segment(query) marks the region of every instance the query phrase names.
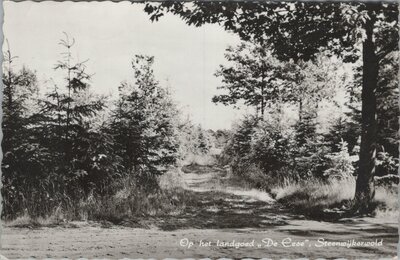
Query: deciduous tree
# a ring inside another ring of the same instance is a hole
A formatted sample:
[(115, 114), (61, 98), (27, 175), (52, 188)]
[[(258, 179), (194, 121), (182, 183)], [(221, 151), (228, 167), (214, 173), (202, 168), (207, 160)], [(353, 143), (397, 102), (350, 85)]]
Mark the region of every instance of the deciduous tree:
[[(323, 49), (329, 49), (333, 53), (343, 57), (347, 61), (362, 60), (363, 67), (362, 94), (362, 127), (360, 157), (355, 197), (358, 209), (362, 212), (370, 210), (370, 203), (374, 196), (374, 185), (373, 178), (375, 170), (377, 131), (376, 110), (376, 90), (378, 82), (379, 66), (383, 58), (398, 48), (398, 3), (367, 2), (363, 3), (317, 2), (246, 2), (196, 2), (192, 3), (176, 2), (166, 2), (159, 4), (147, 3), (144, 10), (151, 15), (151, 20), (156, 21), (167, 12), (172, 13), (179, 16), (190, 25), (198, 26), (208, 23), (218, 23), (227, 30), (237, 33), (244, 40), (253, 40), (263, 43), (267, 42), (272, 48), (274, 55), (283, 60), (293, 59), (295, 61), (312, 59)], [(362, 50), (360, 54), (360, 44)]]

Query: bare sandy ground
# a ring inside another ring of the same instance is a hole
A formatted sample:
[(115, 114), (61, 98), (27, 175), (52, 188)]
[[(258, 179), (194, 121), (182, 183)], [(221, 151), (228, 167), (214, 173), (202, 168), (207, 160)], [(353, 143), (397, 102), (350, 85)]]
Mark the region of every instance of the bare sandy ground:
[[(321, 257), (330, 259), (343, 257), (348, 259), (363, 258), (373, 259), (382, 258), (393, 258), (397, 253), (396, 247), (398, 242), (398, 224), (394, 221), (366, 218), (349, 220), (344, 219), (334, 223), (306, 220), (300, 216), (293, 215), (286, 209), (278, 204), (265, 193), (251, 190), (241, 190), (236, 187), (218, 188), (218, 185), (209, 185), (216, 178), (214, 173), (192, 173), (185, 174), (185, 181), (197, 203), (188, 207), (182, 214), (149, 220), (150, 228), (135, 228), (116, 226), (105, 227), (97, 223), (75, 222), (73, 228), (60, 227), (35, 229), (3, 227), (1, 240), (2, 244), (1, 254), (10, 259), (34, 257), (38, 259), (49, 258), (106, 258), (110, 259), (133, 258), (219, 258), (223, 257), (232, 258), (309, 258), (313, 259)], [(378, 245), (353, 244), (354, 242), (374, 242)], [(325, 243), (326, 242), (341, 242), (341, 245)]]

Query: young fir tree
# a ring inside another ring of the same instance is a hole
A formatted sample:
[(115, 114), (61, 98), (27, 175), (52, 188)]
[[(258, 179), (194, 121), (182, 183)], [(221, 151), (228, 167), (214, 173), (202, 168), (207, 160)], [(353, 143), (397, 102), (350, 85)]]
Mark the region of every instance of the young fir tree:
[(41, 150), (32, 139), (32, 134), (28, 126), (30, 125), (29, 110), (27, 104), (32, 96), (37, 90), (37, 79), (35, 73), (24, 67), (19, 71), (14, 71), (14, 62), (17, 57), (12, 55), (9, 47), (4, 53), (3, 74), (3, 96), (2, 109), (3, 113), (2, 122), (2, 129), (3, 133), (2, 144), (3, 157), (2, 162), (2, 195), (5, 206), (2, 213), (6, 218), (13, 216), (27, 206), (27, 201), (31, 196), (31, 192), (38, 188), (35, 180), (39, 174), (41, 174), (40, 168), (41, 162), (40, 158)]
[(88, 148), (91, 142), (90, 137), (90, 128), (89, 119), (95, 116), (104, 107), (104, 103), (103, 99), (90, 93), (89, 88), (89, 82), (91, 77), (86, 71), (85, 62), (75, 61), (72, 55), (72, 48), (76, 41), (65, 34), (65, 39), (62, 39), (59, 44), (66, 50), (62, 54), (62, 58), (55, 66), (55, 71), (61, 71), (64, 75), (63, 88), (59, 88), (56, 84), (52, 91), (47, 93), (45, 98), (42, 102), (42, 138), (42, 142), (52, 153), (55, 158), (58, 162), (57, 169), (58, 175), (61, 175), (67, 185), (71, 184), (70, 189), (81, 182), (84, 177), (88, 175), (88, 167), (85, 163)]
[(157, 186), (155, 177), (164, 172), (167, 168), (175, 163), (178, 157), (178, 139), (176, 134), (177, 114), (175, 106), (167, 90), (161, 87), (155, 78), (152, 67), (155, 58), (147, 56), (136, 55), (132, 62), (132, 67), (134, 74), (135, 82), (132, 84), (125, 82), (120, 85), (119, 90), (119, 98), (116, 103), (116, 107), (112, 113), (110, 128), (113, 133), (115, 146), (114, 149), (123, 160), (123, 164), (126, 170), (130, 175), (134, 176), (139, 185), (145, 185), (150, 189)]

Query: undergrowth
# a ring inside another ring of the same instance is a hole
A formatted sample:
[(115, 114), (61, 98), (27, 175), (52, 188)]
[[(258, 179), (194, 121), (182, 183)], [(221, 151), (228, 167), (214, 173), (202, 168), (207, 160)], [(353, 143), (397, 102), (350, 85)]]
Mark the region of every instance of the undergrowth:
[(159, 187), (151, 192), (139, 188), (128, 178), (119, 181), (116, 187), (121, 187), (111, 196), (97, 196), (93, 193), (85, 198), (83, 198), (72, 206), (61, 206), (54, 208), (51, 214), (38, 217), (30, 216), (27, 212), (11, 220), (6, 221), (6, 225), (17, 227), (28, 227), (51, 226), (64, 224), (70, 221), (106, 221), (115, 224), (120, 224), (127, 220), (149, 217), (159, 217), (165, 215), (178, 215), (191, 201), (191, 197), (185, 189), (185, 185), (181, 177), (181, 173), (177, 168), (166, 173), (158, 178)]
[[(294, 177), (294, 174), (286, 173), (284, 178), (279, 178), (276, 176), (268, 176), (255, 167), (249, 169), (241, 175), (232, 174), (229, 182), (235, 182), (250, 189), (255, 188), (260, 190), (269, 192), (274, 199), (279, 202), (290, 208), (295, 212), (315, 219), (335, 219), (349, 215), (354, 202), (356, 179), (353, 175), (345, 178), (334, 178), (324, 179), (312, 178), (300, 180)], [(375, 209), (370, 216), (378, 218), (388, 218), (396, 221), (399, 216), (398, 191), (398, 185), (394, 184), (386, 185), (377, 184), (376, 188), (375, 197), (372, 203)]]

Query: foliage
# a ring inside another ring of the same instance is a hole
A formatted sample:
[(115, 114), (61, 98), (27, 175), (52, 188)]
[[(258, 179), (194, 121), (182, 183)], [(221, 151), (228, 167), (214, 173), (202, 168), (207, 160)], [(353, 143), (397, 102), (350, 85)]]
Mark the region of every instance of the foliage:
[[(53, 168), (56, 173), (55, 182), (58, 183), (60, 177), (64, 184), (61, 188), (71, 198), (81, 196), (93, 188), (94, 183), (90, 180), (99, 173), (95, 171), (98, 163), (95, 158), (100, 156), (100, 150), (96, 151), (91, 147), (97, 145), (98, 137), (93, 132), (88, 121), (104, 108), (104, 100), (100, 97), (93, 95), (90, 91), (89, 81), (91, 76), (86, 71), (85, 62), (74, 61), (72, 57), (72, 51), (75, 41), (65, 34), (65, 39), (60, 40), (60, 44), (66, 51), (62, 54), (62, 58), (55, 66), (55, 71), (61, 71), (64, 75), (63, 88), (59, 88), (56, 84), (50, 92), (45, 94), (45, 98), (41, 100), (41, 111), (35, 116), (35, 134), (38, 141), (41, 145), (51, 153), (52, 160), (57, 162)], [(76, 192), (76, 187), (86, 187), (81, 194)]]
[[(144, 9), (150, 15), (150, 19), (156, 21), (167, 12), (177, 15), (190, 25), (198, 26), (208, 23), (214, 23), (219, 24), (227, 30), (236, 33), (244, 40), (250, 40), (270, 46), (273, 55), (282, 60), (293, 60), (296, 64), (303, 61), (314, 60), (321, 50), (327, 50), (340, 57), (347, 62), (355, 62), (362, 59), (362, 103), (360, 156), (355, 198), (359, 211), (368, 212), (370, 203), (373, 199), (374, 194), (373, 175), (375, 171), (375, 161), (377, 134), (376, 113), (376, 90), (379, 84), (380, 63), (392, 52), (398, 50), (398, 3), (344, 3), (334, 2), (330, 3), (314, 2), (229, 2), (222, 3), (204, 2), (189, 3), (164, 2), (159, 4), (147, 3)], [(362, 44), (362, 52), (359, 51)]]
[[(35, 73), (24, 67), (16, 73), (13, 68), (13, 63), (16, 57), (12, 55), (9, 48), (4, 54), (3, 75), (3, 104), (2, 102), (3, 118), (2, 124), (3, 132), (3, 136), (2, 147), (3, 151), (2, 168), (2, 186), (3, 184), (2, 194), (3, 200), (9, 205), (3, 209), (5, 215), (13, 215), (17, 209), (21, 207), (25, 195), (18, 187), (25, 185), (26, 189), (32, 190), (37, 182), (35, 181), (40, 172), (38, 170), (46, 159), (40, 158), (39, 154), (43, 151), (35, 143), (23, 142), (31, 139), (31, 132), (27, 126), (29, 125), (29, 119), (27, 103), (37, 88), (37, 79)], [(26, 169), (31, 169), (32, 172), (27, 172)]]
[[(329, 185), (337, 177), (351, 176), (357, 172), (356, 198), (366, 210), (374, 195), (373, 173), (380, 175), (394, 174), (398, 166), (398, 77), (398, 5), (392, 3), (240, 2), (168, 2), (146, 3), (145, 10), (156, 21), (166, 12), (178, 15), (190, 25), (199, 26), (208, 23), (216, 23), (239, 35), (243, 41), (239, 46), (227, 48), (226, 56), (229, 64), (221, 66), (216, 75), (223, 79), (220, 89), (228, 92), (214, 97), (213, 102), (229, 105), (241, 103), (258, 109), (257, 115), (245, 118), (229, 133), (212, 133), (179, 118), (179, 111), (168, 90), (161, 86), (153, 72), (154, 57), (137, 55), (132, 60), (133, 82), (125, 81), (120, 84), (118, 97), (110, 113), (105, 112), (106, 100), (92, 93), (89, 84), (91, 76), (86, 69), (86, 62), (74, 61), (72, 51), (75, 41), (67, 36), (60, 43), (66, 50), (54, 69), (63, 74), (63, 80), (43, 96), (37, 94), (38, 84), (35, 73), (24, 67), (19, 72), (13, 69), (14, 58), (9, 50), (5, 52), (3, 119), (3, 179), (4, 217), (9, 218), (27, 214), (35, 217), (61, 211), (69, 212), (71, 218), (79, 216), (80, 202), (91, 217), (107, 218), (112, 217), (111, 211), (127, 210), (133, 214), (142, 209), (153, 211), (157, 201), (171, 197), (160, 192), (159, 177), (190, 154), (207, 155), (215, 148), (214, 142), (220, 137), (219, 149), (228, 140), (220, 160), (228, 165), (240, 177), (258, 176), (257, 186), (272, 190), (266, 183), (291, 179), (294, 192), (282, 196), (290, 200), (296, 196), (304, 196), (304, 204), (321, 205), (321, 198), (332, 195), (332, 204), (341, 201), (339, 182)], [(344, 62), (354, 62), (354, 79), (349, 85), (346, 99), (349, 112), (336, 112), (335, 121), (324, 134), (317, 119), (323, 102), (331, 102), (343, 82), (339, 68)], [(286, 122), (281, 118), (294, 111), (298, 113), (294, 124)], [(310, 194), (325, 186), (333, 194), (318, 193), (317, 203)], [(302, 192), (300, 186), (306, 182), (308, 186), (308, 192)], [(28, 102), (36, 104), (32, 112), (28, 108)], [(107, 120), (98, 120), (103, 112)], [(314, 181), (322, 185), (312, 186)], [(360, 161), (353, 159), (359, 154)]]
[(135, 78), (134, 84), (123, 82), (119, 88), (119, 98), (116, 103), (116, 107), (112, 112), (109, 125), (109, 132), (113, 135), (114, 141), (114, 146), (113, 150), (122, 158), (122, 163), (127, 173), (137, 175), (138, 181), (145, 183), (148, 182), (148, 186), (156, 185), (154, 177), (160, 174), (166, 170), (168, 165), (172, 165), (176, 162), (178, 155), (178, 141), (174, 124), (177, 115), (176, 110), (167, 90), (161, 87), (154, 77), (152, 67), (155, 58), (146, 56), (136, 55), (132, 62), (132, 67)]
[(388, 152), (383, 151), (378, 153), (377, 158), (377, 171), (376, 176), (395, 175), (397, 175), (398, 170), (399, 166), (399, 159), (388, 153)]
[(213, 146), (212, 138), (208, 132), (199, 125), (195, 126), (187, 116), (186, 120), (178, 119), (177, 128), (177, 134), (179, 142), (178, 157), (178, 165), (188, 165), (194, 163), (210, 163), (210, 158), (208, 156)]
[[(153, 57), (138, 55), (131, 61), (135, 80), (132, 84), (125, 82), (120, 85), (119, 99), (115, 101), (115, 108), (106, 110), (107, 99), (92, 93), (89, 84), (91, 75), (86, 72), (86, 62), (74, 61), (72, 51), (75, 41), (66, 34), (59, 44), (66, 49), (54, 68), (65, 76), (47, 92), (43, 95), (38, 92), (39, 86), (35, 73), (24, 67), (16, 73), (13, 68), (14, 57), (10, 51), (6, 52), (4, 80), (3, 125), (4, 137), (2, 146), (4, 153), (2, 164), (2, 192), (4, 209), (2, 217), (9, 219), (27, 216), (36, 219), (50, 215), (68, 219), (85, 218), (102, 218), (115, 209), (118, 216), (118, 211), (114, 206), (122, 210), (131, 209), (130, 214), (136, 214), (153, 211), (156, 206), (177, 196), (184, 196), (184, 192), (161, 191), (158, 185), (160, 181), (157, 177), (174, 166), (179, 156), (178, 152), (185, 144), (178, 137), (181, 119), (168, 90), (161, 87), (155, 77), (152, 69)], [(195, 150), (203, 154), (210, 147), (204, 130), (187, 125), (192, 133), (198, 131)], [(119, 202), (115, 197), (126, 187), (124, 182), (129, 182), (129, 198)], [(160, 209), (161, 213), (177, 208), (169, 203), (165, 203), (165, 207)], [(183, 205), (176, 202), (170, 202), (179, 207)]]
[(286, 133), (269, 122), (260, 122), (257, 126), (251, 140), (251, 150), (250, 155), (254, 163), (267, 174), (275, 174), (281, 169), (290, 165), (294, 161), (291, 161), (293, 148), (294, 146), (293, 139), (290, 133)]
[(326, 171), (325, 169), (324, 175), (328, 177), (329, 178), (348, 178), (353, 175), (354, 171), (353, 162), (357, 160), (358, 159), (353, 157), (355, 156), (350, 156), (347, 146), (348, 146), (346, 142), (342, 140), (341, 141), (338, 145), (339, 149), (339, 151), (338, 152), (334, 152), (330, 154), (327, 155), (327, 159), (329, 160), (328, 165), (329, 163), (329, 167)]
[(291, 155), (294, 156), (296, 161), (295, 166), (297, 172), (301, 179), (316, 178), (321, 178), (325, 169), (327, 168), (327, 155), (330, 151), (323, 138), (319, 136), (314, 137), (306, 140), (306, 142), (302, 145), (297, 147), (296, 151)]
[(197, 132), (196, 149), (200, 154), (207, 154), (210, 150), (212, 146), (210, 138), (206, 132), (199, 126), (198, 125)]
[(241, 123), (236, 125), (232, 135), (229, 140), (223, 152), (223, 157), (226, 157), (230, 165), (233, 169), (234, 173), (241, 175), (245, 175), (247, 170), (246, 168), (251, 166), (251, 156), (250, 158), (251, 151), (251, 143), (252, 137), (255, 131), (255, 128), (258, 122), (258, 119), (253, 117), (249, 117), (244, 119)]
[(390, 53), (386, 58), (381, 61), (379, 80), (377, 90), (377, 126), (378, 124), (377, 143), (383, 147), (377, 151), (385, 151), (389, 153), (395, 158), (399, 158), (399, 120), (400, 112), (398, 108), (398, 102), (399, 90), (398, 86), (399, 82), (398, 74), (399, 68), (399, 51)]
[(342, 64), (329, 57), (324, 53), (316, 56), (315, 61), (310, 61), (306, 62), (300, 61), (295, 62), (291, 61), (284, 62), (280, 61), (272, 55), (268, 45), (251, 42), (243, 42), (235, 47), (230, 46), (226, 50), (225, 57), (229, 65), (220, 65), (220, 68), (215, 75), (222, 78), (223, 85), (217, 89), (225, 90), (229, 93), (217, 95), (213, 97), (213, 102), (228, 105), (235, 105), (242, 100), (244, 105), (255, 107), (257, 116), (264, 119), (265, 108), (269, 108), (286, 103), (298, 103), (300, 106), (299, 116), (302, 116), (304, 106), (314, 105), (318, 106), (318, 103), (325, 99), (332, 99), (335, 93), (335, 89), (342, 84), (343, 78), (338, 71)]
[(226, 104), (236, 104), (239, 100), (243, 100), (245, 105), (256, 107), (257, 114), (263, 117), (266, 105), (271, 102), (276, 102), (282, 90), (282, 86), (278, 74), (279, 63), (277, 59), (272, 56), (267, 46), (254, 43), (247, 43), (243, 42), (236, 47), (227, 47), (225, 57), (232, 64), (229, 66), (220, 65), (220, 69), (214, 74), (218, 77), (222, 77), (223, 86), (218, 88), (228, 90), (228, 94), (222, 94), (213, 97), (213, 102)]
[(348, 144), (348, 150), (350, 154), (354, 154), (357, 152), (355, 148), (356, 148), (359, 136), (360, 136), (360, 130), (358, 122), (354, 122), (353, 115), (349, 118), (348, 116), (342, 114), (342, 115), (335, 119), (329, 130), (329, 132), (324, 135), (325, 141), (329, 144), (330, 148), (334, 153), (340, 151), (341, 146), (337, 146), (342, 140)]
[[(178, 16), (190, 25), (199, 26), (209, 23), (215, 23), (237, 34), (244, 40), (250, 40), (269, 44), (273, 53), (283, 60), (308, 60), (314, 58), (320, 51), (322, 46), (350, 61), (357, 59), (359, 52), (355, 47), (357, 42), (364, 38), (363, 26), (368, 19), (367, 4), (363, 3), (348, 3), (298, 2), (226, 2), (222, 3), (204, 2), (198, 2), (191, 4), (180, 2), (166, 2), (161, 4), (147, 3), (144, 9), (150, 16), (151, 21), (158, 21), (167, 11)], [(377, 36), (377, 42), (382, 56), (392, 49), (397, 48), (398, 36), (396, 25), (398, 12), (396, 3), (371, 3), (374, 9), (379, 15), (376, 24), (380, 30)]]

